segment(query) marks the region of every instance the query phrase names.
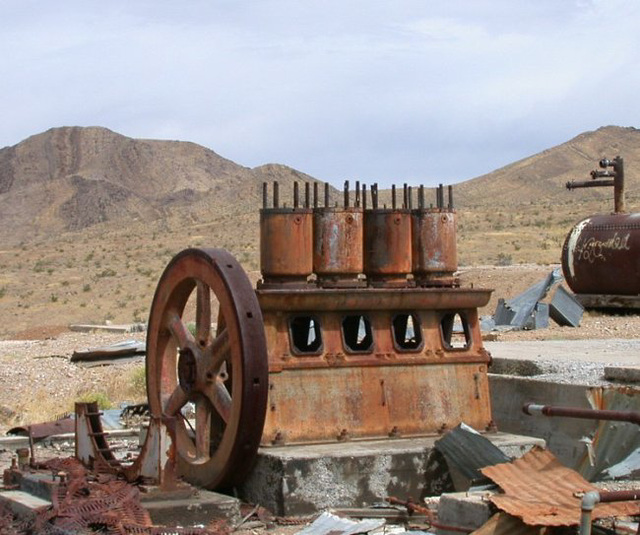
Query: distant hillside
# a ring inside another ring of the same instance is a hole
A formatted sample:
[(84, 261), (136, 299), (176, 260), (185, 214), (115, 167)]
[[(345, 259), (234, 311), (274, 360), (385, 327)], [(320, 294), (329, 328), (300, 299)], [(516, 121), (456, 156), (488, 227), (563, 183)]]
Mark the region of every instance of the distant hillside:
[(98, 223), (116, 222), (120, 225), (132, 220), (150, 221), (177, 214), (187, 219), (203, 219), (212, 214), (254, 212), (261, 197), (260, 184), (263, 180), (280, 180), (285, 185), (296, 179), (313, 180), (308, 176), (282, 165), (266, 165), (253, 170), (239, 165), (201, 146), (186, 142), (131, 139), (104, 128), (63, 127), (52, 129), (29, 138), (14, 146), (0, 149), (0, 239), (14, 243), (28, 241), (37, 236), (44, 237), (63, 231), (80, 231)]
[(477, 178), (456, 185), (456, 197), (458, 206), (469, 208), (497, 204), (501, 205), (528, 204), (532, 202), (546, 202), (558, 199), (574, 200), (612, 199), (612, 192), (610, 188), (595, 188), (570, 192), (563, 187), (568, 180), (589, 180), (588, 172), (597, 167), (597, 161), (605, 156), (611, 158), (620, 155), (625, 159), (625, 181), (627, 194), (630, 199), (638, 199), (640, 195), (640, 130), (630, 127), (606, 126), (592, 132), (585, 132), (567, 142), (534, 155)]
[[(103, 128), (55, 128), (0, 151), (0, 336), (39, 326), (112, 321), (116, 323), (145, 321), (158, 279), (172, 256), (187, 247), (225, 247), (239, 260), (254, 282), (259, 278), (259, 208), (262, 203), (261, 182), (278, 180), (281, 184), (281, 202), (291, 204), (292, 181), (312, 181), (310, 176), (282, 165), (268, 164), (250, 170), (234, 163), (201, 146), (186, 142), (135, 140)], [(573, 225), (587, 215), (612, 209), (611, 189), (565, 190), (564, 183), (570, 179), (585, 180), (602, 156), (625, 158), (628, 210), (640, 211), (640, 131), (633, 128), (604, 127), (478, 178), (456, 185), (458, 263), (463, 272), (471, 265), (558, 264), (563, 241)], [(381, 192), (381, 203), (390, 203), (390, 192)], [(332, 199), (341, 198), (334, 189)]]

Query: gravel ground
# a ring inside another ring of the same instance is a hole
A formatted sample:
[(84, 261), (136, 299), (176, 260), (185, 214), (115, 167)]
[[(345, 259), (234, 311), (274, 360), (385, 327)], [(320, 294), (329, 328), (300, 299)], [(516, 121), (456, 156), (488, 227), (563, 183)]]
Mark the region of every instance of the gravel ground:
[(70, 362), (71, 356), (75, 350), (112, 344), (126, 340), (144, 340), (144, 333), (118, 334), (66, 332), (36, 340), (0, 340), (0, 407), (0, 435), (15, 424), (36, 423), (28, 418), (31, 413), (38, 422), (73, 410), (73, 400), (89, 394), (101, 393), (108, 397), (110, 389), (119, 382), (126, 382), (136, 368), (140, 368), (145, 364), (142, 356), (138, 362), (129, 362), (112, 366), (82, 367)]

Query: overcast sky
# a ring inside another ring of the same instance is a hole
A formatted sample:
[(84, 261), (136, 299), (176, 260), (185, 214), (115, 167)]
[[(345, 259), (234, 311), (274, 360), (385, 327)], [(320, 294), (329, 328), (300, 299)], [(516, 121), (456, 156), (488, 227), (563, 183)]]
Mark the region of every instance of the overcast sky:
[(103, 126), (130, 137), (193, 141), (250, 168), (268, 162), (283, 163), (339, 186), (344, 179), (419, 184), (450, 183), (470, 179), (604, 125), (640, 126), (640, 2), (636, 0), (249, 0), (1, 0), (0, 9), (1, 124), (0, 148), (55, 126)]

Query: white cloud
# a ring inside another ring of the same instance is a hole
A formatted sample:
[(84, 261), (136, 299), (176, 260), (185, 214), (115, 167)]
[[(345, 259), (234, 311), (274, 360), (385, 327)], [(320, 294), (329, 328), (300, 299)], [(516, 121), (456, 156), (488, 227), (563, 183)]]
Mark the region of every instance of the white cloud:
[(4, 111), (0, 146), (14, 144), (31, 134), (62, 124), (103, 125), (130, 136), (189, 140), (202, 144), (246, 166), (277, 160), (336, 183), (345, 177), (369, 180), (462, 180), (476, 176), (604, 124), (638, 125), (640, 108), (637, 99), (640, 12), (634, 0), (588, 1), (458, 0), (444, 4), (417, 0), (384, 1), (272, 0), (246, 2), (192, 0), (186, 4), (164, 0), (45, 3), (28, 0), (8, 0), (0, 8), (0, 69), (11, 76), (3, 76)]

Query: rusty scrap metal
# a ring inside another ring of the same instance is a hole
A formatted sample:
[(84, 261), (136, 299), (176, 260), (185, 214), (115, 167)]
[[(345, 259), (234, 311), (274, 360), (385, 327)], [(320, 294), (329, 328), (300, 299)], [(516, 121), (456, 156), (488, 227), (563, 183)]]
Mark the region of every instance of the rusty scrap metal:
[[(571, 526), (580, 524), (581, 494), (598, 489), (576, 472), (561, 465), (552, 453), (537, 446), (522, 457), (511, 462), (483, 468), (482, 473), (486, 475), (502, 488), (505, 494), (492, 495), (490, 499), (498, 508), (514, 516), (520, 517), (527, 525), (548, 526)], [(640, 502), (626, 501), (609, 504), (598, 504), (593, 511), (593, 518), (602, 518), (614, 516), (635, 515), (640, 514)]]
[[(599, 167), (605, 170), (593, 170), (590, 174), (593, 181), (579, 181), (581, 182), (571, 181), (566, 183), (566, 188), (570, 190), (580, 188), (603, 187), (614, 187), (614, 209), (615, 213), (621, 213), (625, 211), (624, 159), (617, 155), (613, 160), (604, 158), (599, 161)], [(597, 180), (603, 178), (607, 180)]]
[(582, 419), (601, 420), (620, 421), (632, 423), (640, 426), (640, 412), (632, 411), (602, 410), (544, 405), (540, 405), (532, 403), (526, 403), (523, 407), (523, 413), (530, 415), (535, 415), (539, 414), (551, 417), (566, 417)]

